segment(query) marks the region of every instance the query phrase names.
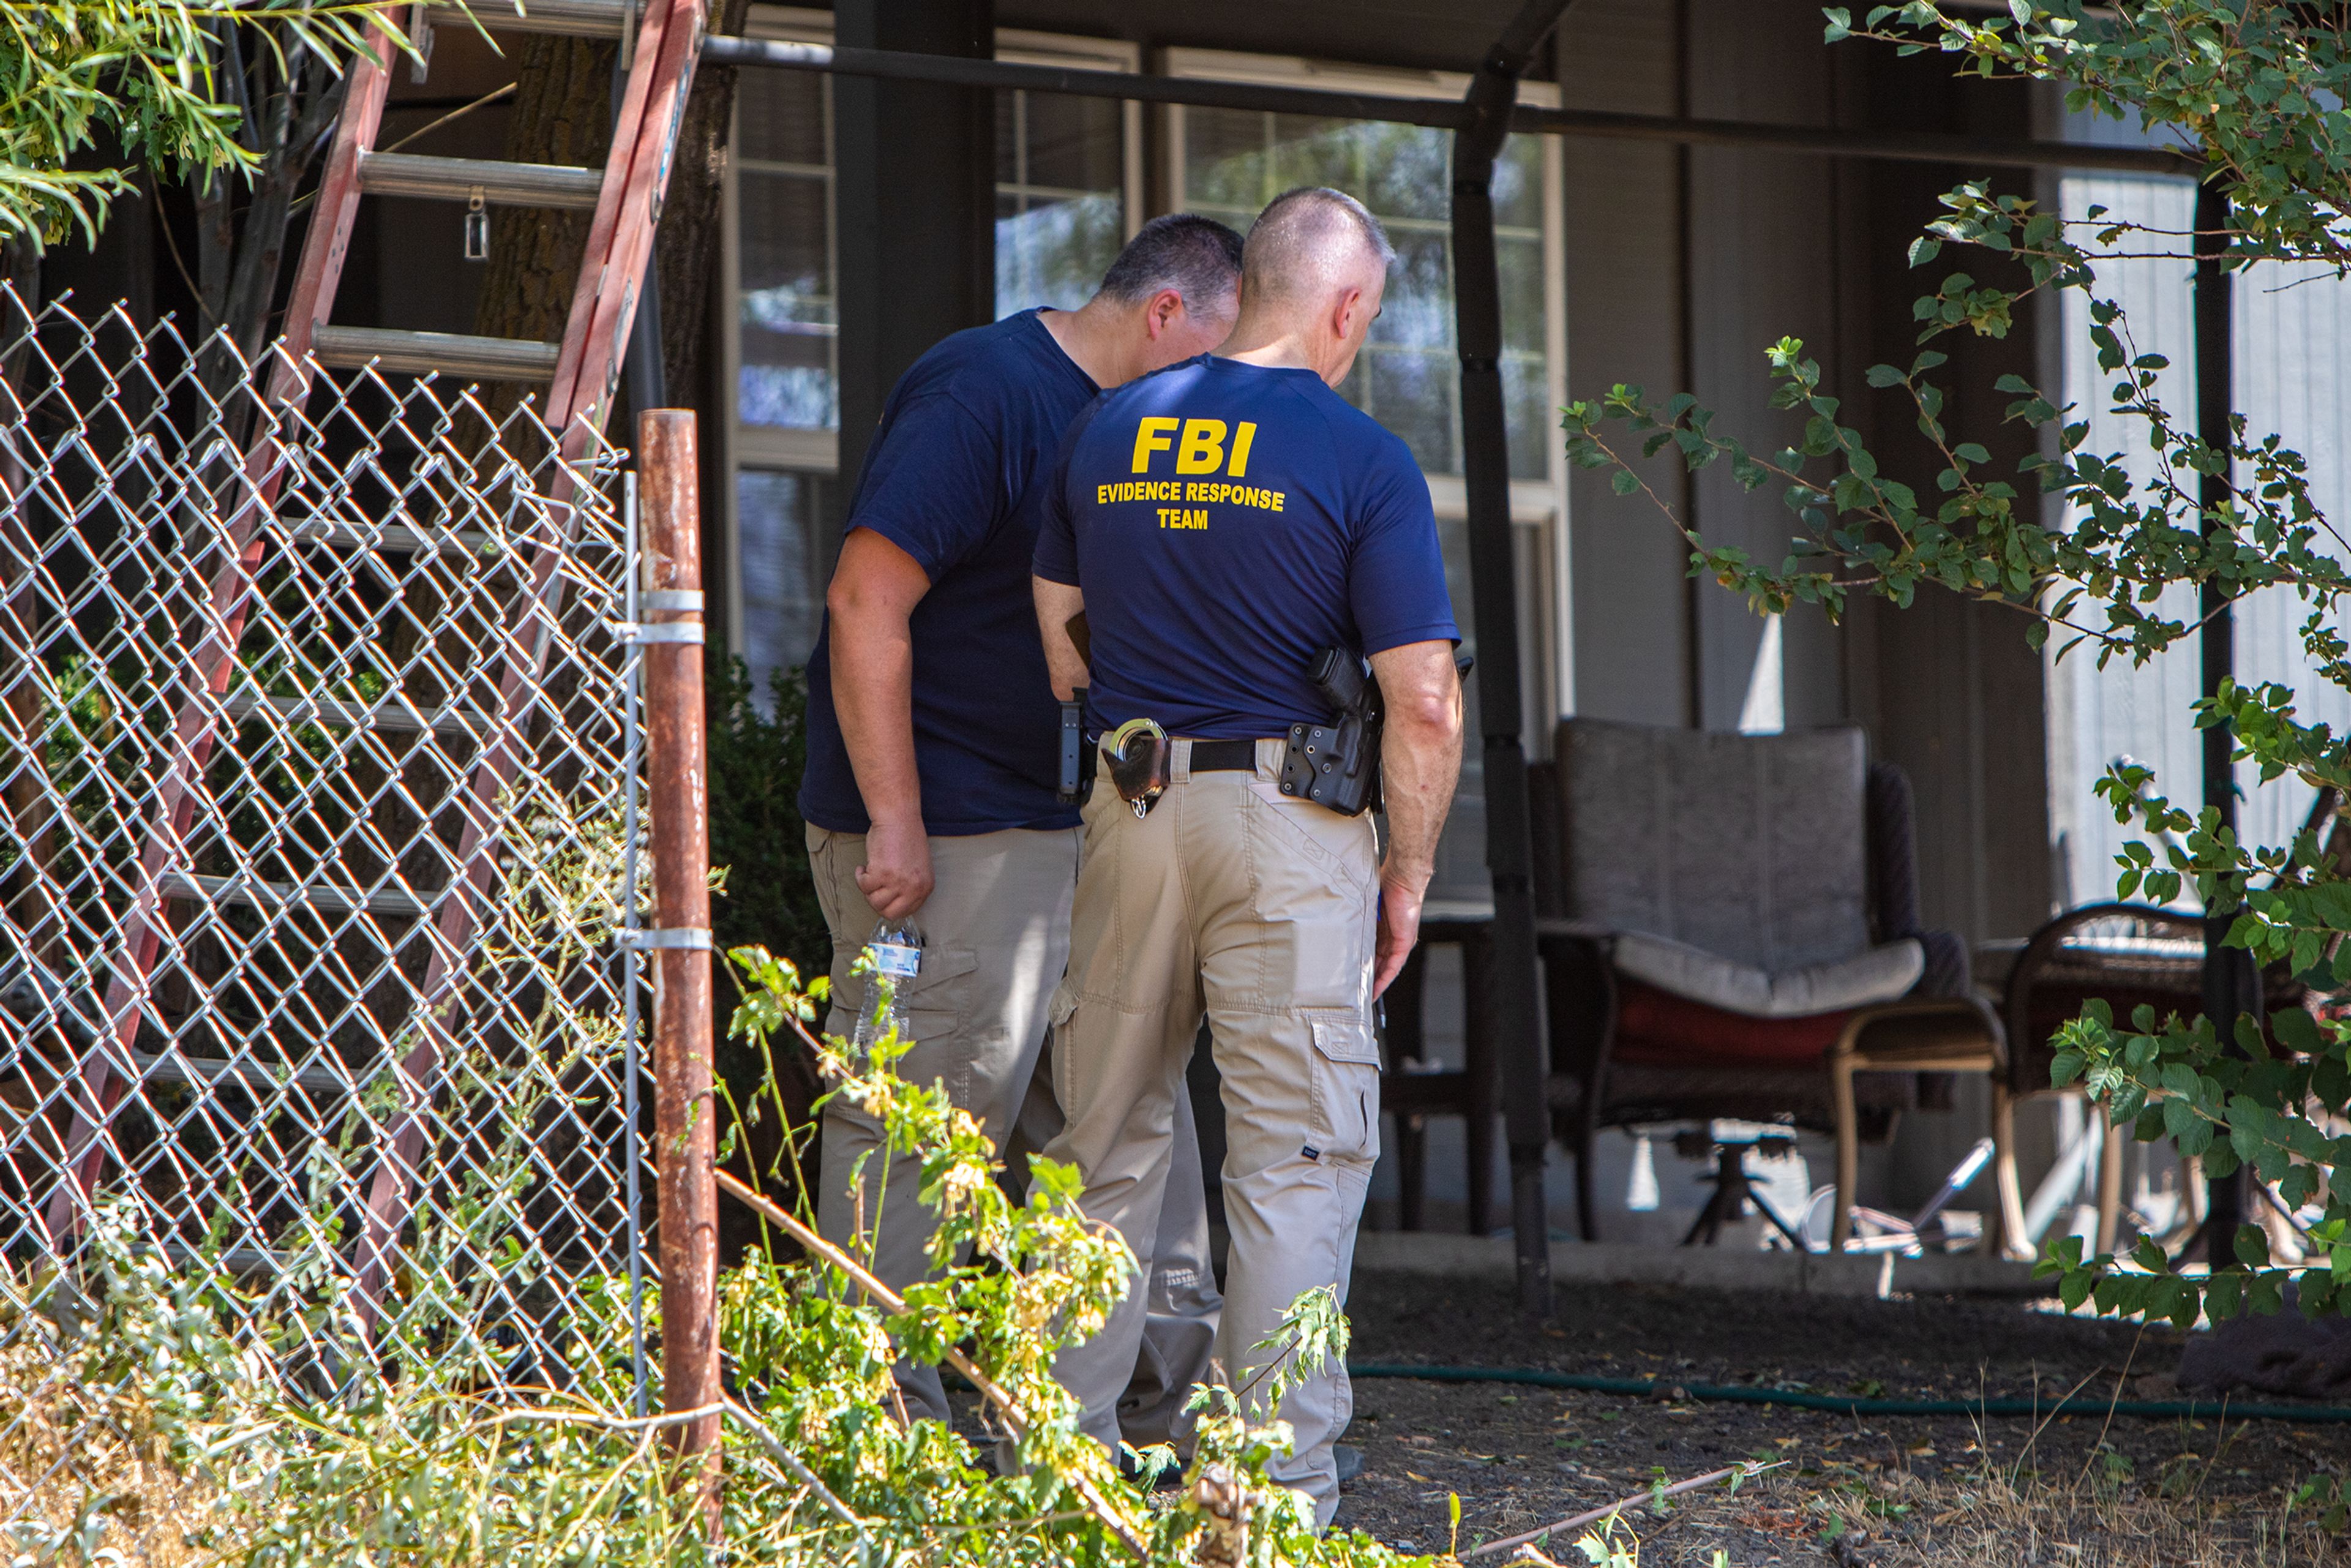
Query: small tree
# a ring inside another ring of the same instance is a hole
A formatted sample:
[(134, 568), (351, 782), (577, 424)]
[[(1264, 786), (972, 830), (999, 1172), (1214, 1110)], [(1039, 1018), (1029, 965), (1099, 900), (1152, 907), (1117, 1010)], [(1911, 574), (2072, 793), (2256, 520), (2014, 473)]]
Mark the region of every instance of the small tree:
[[(2199, 630), (2167, 610), (2166, 588), (2190, 583), (2233, 600), (2267, 587), (2291, 588), (2306, 604), (2301, 643), (2319, 679), (2351, 690), (2351, 649), (2338, 627), (2350, 580), (2344, 538), (2313, 502), (2303, 456), (2235, 415), (2224, 438), (2210, 442), (2157, 394), (2162, 357), (2141, 350), (2097, 264), (2126, 235), (2136, 255), (2323, 263), (2351, 274), (2351, 52), (2344, 8), (2261, 0), (2009, 0), (2007, 14), (1987, 16), (1922, 0), (1869, 10), (1826, 9), (1828, 41), (1857, 38), (1954, 57), (1963, 73), (2060, 85), (2069, 106), (2178, 132), (2228, 202), (2223, 231), (2160, 234), (2093, 212), (2079, 224), (1978, 181), (1953, 189), (1909, 256), (1926, 267), (1949, 246), (1975, 252), (2000, 281), (1952, 270), (1917, 305), (1919, 351), (1907, 366), (1875, 366), (1867, 381), (1905, 399), (1940, 464), (1909, 483), (1885, 470), (1795, 339), (1770, 350), (1775, 405), (1808, 416), (1801, 445), (1767, 456), (1711, 428), (1711, 413), (1684, 393), (1659, 404), (1631, 385), (1564, 411), (1572, 461), (1607, 469), (1619, 494), (1647, 493), (1690, 540), (1692, 565), (1768, 612), (1813, 602), (1835, 618), (1857, 591), (1905, 604), (1924, 586), (2022, 610), (2029, 640), (2144, 662)], [(2283, 1057), (2244, 1019), (2225, 1040), (2209, 1019), (2113, 1018), (2096, 1005), (2061, 1034), (2057, 1082), (2081, 1081), (2144, 1141), (2168, 1136), (2217, 1176), (2247, 1166), (2294, 1207), (2325, 1197), (2312, 1247), (2351, 1264), (2351, 1140), (2328, 1130), (2351, 1113), (2351, 1027), (2294, 1011), (2273, 1021)], [(2331, 993), (2351, 986), (2351, 884), (2308, 835), (2283, 846), (2244, 845), (2218, 819), (2147, 793), (2147, 770), (2118, 765), (2097, 787), (2122, 821), (2140, 815), (2165, 847), (2126, 846), (2118, 892), (2168, 901), (2191, 883), (2210, 913), (2233, 916), (2227, 940)], [(2089, 421), (2016, 375), (1998, 379), (2008, 418), (2035, 432), (2041, 447), (2007, 472), (1945, 423), (1944, 338), (2005, 335), (2023, 300), (2068, 288), (2087, 297), (2097, 366), (2114, 379), (2111, 413), (2140, 427), (2158, 458), (2150, 479), (2134, 479), (2118, 454), (2089, 450)], [(2193, 1320), (2277, 1307), (2283, 1281), (2257, 1227), (2232, 1238), (2238, 1260), (2202, 1279), (2180, 1278), (2151, 1240), (2126, 1265), (2062, 1241), (2043, 1262), (2068, 1304)], [(1639, 465), (1670, 447), (1690, 469), (1725, 462), (1745, 489), (1778, 485), (1798, 524), (1792, 553), (1775, 568), (1706, 542), (1648, 484)], [(2232, 725), (2237, 752), (2268, 780), (2293, 774), (2317, 787), (2351, 788), (2351, 741), (2301, 719), (2291, 686), (2226, 685), (2195, 707), (2197, 726)], [(2316, 1270), (2301, 1286), (2304, 1309), (2351, 1311), (2350, 1270)], [(2065, 520), (2047, 527), (2042, 507), (2053, 496)]]
[[(373, 56), (391, 0), (57, 0), (57, 4), (0, 5), (0, 240), (9, 251), (8, 276), (28, 293), (30, 267), (45, 246), (76, 231), (94, 241), (115, 198), (131, 190), (141, 174), (188, 185), (198, 211), (195, 289), (207, 328), (220, 327), (248, 363), (262, 349), (299, 187), (328, 143), (354, 57)], [(220, 349), (204, 365), (205, 384), (218, 396), (240, 371), (237, 357)]]

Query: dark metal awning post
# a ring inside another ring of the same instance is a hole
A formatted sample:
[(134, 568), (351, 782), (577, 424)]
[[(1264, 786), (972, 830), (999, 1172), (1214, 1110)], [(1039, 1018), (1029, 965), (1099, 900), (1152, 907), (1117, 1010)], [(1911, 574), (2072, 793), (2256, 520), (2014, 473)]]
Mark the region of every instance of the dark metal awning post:
[(1454, 135), (1451, 224), (1466, 481), (1487, 820), (1487, 854), (1495, 904), (1486, 1018), (1493, 1028), (1510, 1156), (1519, 1299), (1522, 1312), (1548, 1315), (1552, 1304), (1544, 1155), (1549, 1135), (1546, 1054), (1539, 1023), (1540, 969), (1532, 906), (1531, 817), (1521, 723), (1520, 653), (1510, 499), (1508, 435), (1499, 363), (1502, 341), (1499, 269), (1490, 184), (1497, 155), (1508, 133), (1520, 78), (1570, 0), (1529, 0), (1478, 70), (1466, 99), (1468, 116)]
[[(2195, 197), (2193, 301), (2198, 435), (2208, 445), (2226, 452), (2231, 443), (2233, 277), (2223, 267), (2230, 212), (2227, 188), (2209, 181), (2199, 185)], [(2204, 921), (2203, 1001), (2225, 1048), (2241, 1014), (2258, 1011), (2259, 980), (2249, 953), (2222, 945), (2234, 915), (2208, 914)], [(2208, 580), (2199, 593), (2201, 693), (2209, 700), (2234, 672), (2233, 605), (2226, 589)], [(2202, 732), (2203, 802), (2231, 832), (2239, 823), (2233, 771), (2234, 726), (2220, 723)], [(2241, 1174), (2208, 1180), (2204, 1255), (2215, 1269), (2230, 1263), (2241, 1216)], [(2226, 466), (2200, 478), (2199, 496), (2207, 538), (2217, 531), (2210, 516), (2230, 500), (2231, 476)]]

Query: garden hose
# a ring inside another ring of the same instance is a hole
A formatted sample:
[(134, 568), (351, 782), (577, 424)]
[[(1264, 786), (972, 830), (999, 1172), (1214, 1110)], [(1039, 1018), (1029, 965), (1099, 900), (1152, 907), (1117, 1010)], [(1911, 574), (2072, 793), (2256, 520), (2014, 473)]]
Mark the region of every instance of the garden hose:
[(1764, 1386), (1708, 1385), (1666, 1379), (1615, 1377), (1532, 1369), (1386, 1364), (1349, 1364), (1351, 1378), (1396, 1378), (1455, 1384), (1497, 1383), (1624, 1396), (1783, 1406), (1855, 1416), (2044, 1416), (2065, 1411), (2162, 1418), (2285, 1420), (2304, 1423), (2351, 1422), (2351, 1406), (2169, 1399), (2114, 1399), (2085, 1388), (2052, 1399), (2007, 1397), (1969, 1400), (1846, 1396)]

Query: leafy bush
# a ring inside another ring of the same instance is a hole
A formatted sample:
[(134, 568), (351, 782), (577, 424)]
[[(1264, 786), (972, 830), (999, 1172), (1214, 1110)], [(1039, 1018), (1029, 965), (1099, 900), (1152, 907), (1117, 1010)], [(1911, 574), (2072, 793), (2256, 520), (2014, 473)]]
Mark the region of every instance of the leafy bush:
[(714, 939), (723, 951), (757, 944), (789, 959), (801, 974), (824, 975), (831, 966), (831, 941), (810, 873), (804, 822), (796, 801), (806, 766), (806, 683), (804, 671), (776, 672), (769, 677), (769, 707), (761, 707), (749, 669), (740, 657), (712, 657), (705, 665), (711, 862), (729, 869), (724, 897), (714, 902)]
[[(815, 894), (798, 796), (806, 764), (806, 679), (801, 670), (774, 672), (764, 707), (747, 666), (740, 657), (712, 656), (705, 664), (711, 860), (726, 870), (721, 895), (713, 900), (714, 940), (722, 952), (754, 946), (781, 955), (799, 975), (824, 976), (831, 966), (831, 937)], [(723, 1113), (736, 1129), (731, 1142), (742, 1173), (792, 1189), (807, 1147), (818, 1085), (800, 1052), (788, 1051), (775, 1061), (742, 1038), (726, 1034), (714, 1042), (714, 1066), (726, 1089)], [(737, 1211), (725, 1219), (729, 1257), (756, 1239), (747, 1218)]]

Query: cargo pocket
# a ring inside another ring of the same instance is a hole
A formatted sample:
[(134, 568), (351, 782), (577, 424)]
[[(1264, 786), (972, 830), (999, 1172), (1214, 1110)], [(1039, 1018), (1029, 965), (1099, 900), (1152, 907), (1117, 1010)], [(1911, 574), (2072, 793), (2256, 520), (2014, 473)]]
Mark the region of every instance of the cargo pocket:
[(1357, 1017), (1312, 1019), (1313, 1124), (1317, 1136), (1328, 1140), (1319, 1153), (1343, 1161), (1373, 1162), (1378, 1157), (1379, 1051), (1372, 1029)]
[(918, 1044), (949, 1040), (961, 1032), (969, 1020), (971, 977), (977, 971), (977, 961), (975, 948), (925, 948), (916, 977), (900, 987), (900, 1000), (906, 1012), (908, 1030)]
[[(971, 1050), (963, 1037), (970, 1020), (972, 980), (978, 966), (975, 948), (926, 947), (916, 977), (899, 986), (897, 997), (905, 1017), (904, 1032), (913, 1044), (894, 1065), (898, 1077), (918, 1087), (942, 1082), (956, 1104), (968, 1108), (972, 1087)], [(850, 1013), (848, 1021), (853, 1030), (862, 1011), (870, 1005), (865, 990), (867, 977), (852, 977), (859, 1011)]]

